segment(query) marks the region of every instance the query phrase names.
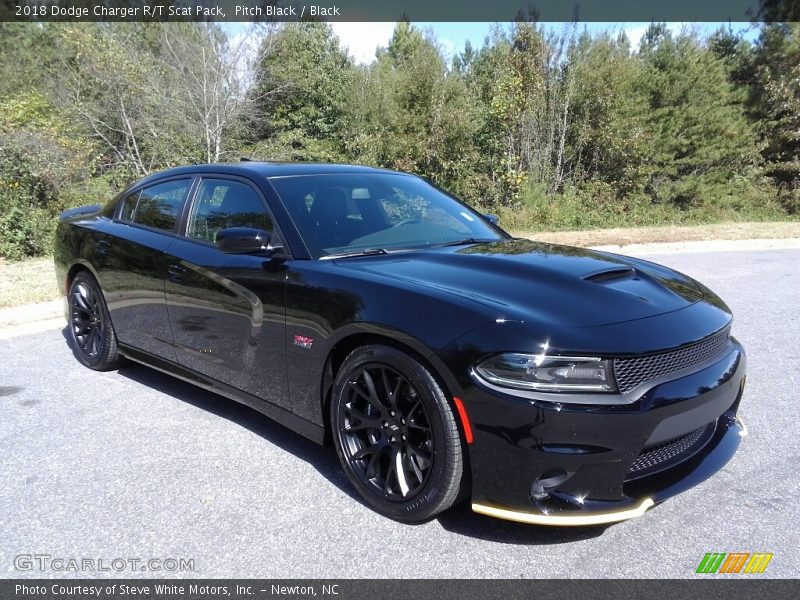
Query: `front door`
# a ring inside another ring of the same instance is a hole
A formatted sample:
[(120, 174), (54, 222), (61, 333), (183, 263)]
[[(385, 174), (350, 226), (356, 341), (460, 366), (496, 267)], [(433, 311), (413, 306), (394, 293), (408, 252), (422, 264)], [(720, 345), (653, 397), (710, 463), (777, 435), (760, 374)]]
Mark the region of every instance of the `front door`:
[(216, 232), (227, 227), (254, 227), (275, 234), (273, 220), (259, 191), (245, 180), (216, 177), (201, 179), (189, 211), (185, 235), (175, 240), (168, 248), (167, 304), (178, 362), (184, 366), (289, 410), (286, 375), (285, 334), (285, 311), (286, 259), (256, 255), (225, 254), (215, 246)]

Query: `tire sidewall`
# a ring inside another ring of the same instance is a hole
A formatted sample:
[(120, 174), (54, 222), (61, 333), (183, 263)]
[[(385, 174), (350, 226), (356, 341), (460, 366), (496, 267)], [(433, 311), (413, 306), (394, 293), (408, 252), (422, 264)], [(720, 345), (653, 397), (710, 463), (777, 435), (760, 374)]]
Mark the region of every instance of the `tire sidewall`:
[[(452, 500), (449, 488), (454, 475), (448, 471), (455, 462), (460, 470), (455, 476), (459, 483), (461, 478), (460, 468), (462, 463), (446, 453), (454, 451), (448, 439), (445, 421), (454, 418), (447, 399), (440, 385), (425, 366), (404, 352), (391, 347), (374, 345), (362, 347), (351, 352), (343, 363), (335, 380), (330, 403), (330, 418), (333, 442), (346, 476), (367, 503), (378, 512), (388, 517), (405, 522), (419, 522), (427, 520), (450, 506)], [(406, 502), (387, 501), (368, 489), (353, 472), (342, 448), (339, 412), (346, 384), (352, 372), (370, 364), (384, 365), (396, 370), (415, 388), (426, 409), (432, 430), (434, 447), (432, 470), (423, 488)]]
[[(85, 366), (97, 370), (107, 370), (116, 357), (116, 340), (113, 328), (102, 291), (95, 278), (87, 272), (82, 271), (75, 276), (69, 288), (68, 304), (70, 320), (68, 324), (69, 337), (75, 357)], [(98, 300), (98, 305), (103, 323), (102, 350), (94, 357), (86, 356), (79, 348), (72, 321), (72, 314), (73, 310), (71, 299), (73, 292), (80, 283), (90, 287)]]

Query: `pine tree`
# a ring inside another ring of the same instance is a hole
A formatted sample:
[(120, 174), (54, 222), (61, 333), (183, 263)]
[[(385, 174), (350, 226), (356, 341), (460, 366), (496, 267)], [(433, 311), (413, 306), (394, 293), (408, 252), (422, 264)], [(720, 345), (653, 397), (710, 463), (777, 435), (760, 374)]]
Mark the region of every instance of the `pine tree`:
[(641, 85), (650, 105), (646, 121), (650, 138), (651, 193), (659, 200), (671, 201), (680, 208), (698, 207), (706, 197), (713, 197), (736, 177), (753, 176), (758, 159), (757, 138), (745, 115), (743, 92), (734, 88), (728, 79), (724, 63), (692, 35), (682, 34), (674, 39), (667, 28), (655, 25), (645, 36), (640, 51), (644, 65)]
[(790, 196), (791, 210), (800, 210), (800, 201), (796, 192), (800, 187), (800, 23), (772, 23), (764, 25), (755, 52), (755, 67), (758, 84), (752, 87), (751, 108), (765, 142), (763, 154), (767, 170), (782, 190)]
[(249, 124), (256, 155), (268, 158), (295, 160), (341, 161), (344, 155), (344, 122), (354, 70), (351, 62), (328, 24), (316, 22), (286, 24), (263, 40), (260, 54), (263, 58), (256, 68), (256, 84), (251, 92), (257, 99)]

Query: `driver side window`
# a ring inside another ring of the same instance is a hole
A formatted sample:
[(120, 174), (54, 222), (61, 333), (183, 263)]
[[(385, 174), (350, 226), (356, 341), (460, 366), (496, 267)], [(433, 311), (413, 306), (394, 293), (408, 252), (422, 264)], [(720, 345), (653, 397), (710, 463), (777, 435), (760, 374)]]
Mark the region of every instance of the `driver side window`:
[(193, 238), (215, 243), (217, 231), (231, 227), (247, 227), (261, 229), (272, 234), (273, 223), (259, 194), (249, 185), (237, 181), (217, 179), (204, 179), (199, 186), (190, 214), (186, 235)]

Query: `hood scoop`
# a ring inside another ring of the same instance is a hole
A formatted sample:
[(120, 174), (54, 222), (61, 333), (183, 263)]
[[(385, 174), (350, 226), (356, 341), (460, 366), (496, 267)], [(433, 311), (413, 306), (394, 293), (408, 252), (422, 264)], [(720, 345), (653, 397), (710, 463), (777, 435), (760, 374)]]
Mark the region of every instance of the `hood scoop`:
[(585, 276), (583, 279), (590, 282), (597, 283), (603, 283), (636, 277), (637, 274), (635, 269), (630, 267), (626, 267), (624, 268), (617, 268), (598, 272)]

